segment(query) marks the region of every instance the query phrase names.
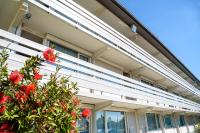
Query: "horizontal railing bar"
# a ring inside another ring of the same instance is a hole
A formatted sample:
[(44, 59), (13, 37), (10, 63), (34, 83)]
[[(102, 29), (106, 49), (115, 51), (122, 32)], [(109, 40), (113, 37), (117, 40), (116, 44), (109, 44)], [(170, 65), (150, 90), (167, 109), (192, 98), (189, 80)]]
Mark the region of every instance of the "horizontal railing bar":
[[(157, 100), (156, 101), (154, 97), (154, 101), (158, 102), (164, 99), (159, 97), (163, 95), (167, 98), (164, 98), (170, 101), (168, 104), (170, 104), (170, 102), (174, 100), (179, 103), (177, 104), (183, 103), (183, 101), (179, 101), (181, 100), (185, 100), (184, 101), (184, 105), (190, 106), (194, 106), (199, 107), (199, 104), (190, 101), (171, 94), (167, 94), (167, 92), (162, 91), (156, 88), (145, 85), (142, 83), (125, 77), (121, 75), (97, 66), (66, 55), (67, 54), (60, 53), (58, 57), (64, 59), (64, 61), (62, 60), (61, 64), (63, 64), (63, 67), (72, 65), (71, 67), (76, 69), (78, 72), (78, 70), (82, 70), (84, 72), (89, 73), (95, 77), (91, 77), (93, 80), (96, 76), (108, 78), (112, 81), (115, 80), (115, 82), (121, 82), (121, 85), (119, 85), (112, 83), (110, 84), (111, 88), (113, 86), (120, 89), (121, 86), (122, 85), (131, 85), (132, 82), (134, 84), (138, 82), (138, 84), (133, 87), (137, 88), (140, 86), (136, 86), (141, 83), (141, 87), (145, 90), (149, 90), (146, 92), (146, 96), (151, 94), (149, 92), (150, 91), (155, 94), (155, 93), (159, 93), (157, 95), (153, 95), (159, 99)], [(44, 51), (47, 47), (42, 45), (23, 38), (7, 32), (2, 30), (0, 30), (0, 36), (3, 38), (7, 38), (5, 39), (0, 39), (0, 46), (5, 47), (7, 47), (12, 50), (23, 53), (29, 55), (36, 55), (40, 54), (41, 56), (41, 51)], [(136, 92), (138, 91), (138, 95), (139, 94), (141, 90), (142, 93), (142, 88), (140, 91), (136, 90), (133, 91)], [(123, 88), (127, 88), (126, 90), (132, 90), (130, 89), (129, 89), (125, 86), (123, 86)], [(152, 87), (154, 91), (156, 90), (157, 92), (152, 92)], [(130, 83), (123, 81), (126, 80), (130, 82)], [(133, 93), (132, 91), (128, 92), (127, 97), (130, 92)], [(69, 61), (71, 61), (67, 63), (65, 60)], [(102, 73), (107, 73), (107, 74), (109, 75), (107, 75), (106, 75)], [(46, 64), (44, 65), (48, 66), (50, 65)], [(110, 77), (109, 76), (107, 76), (110, 75), (114, 75)], [(148, 86), (145, 89), (144, 86)], [(87, 70), (87, 69), (91, 69), (92, 70)], [(85, 67), (83, 70), (83, 66)], [(101, 73), (97, 73), (99, 72), (103, 72)], [(98, 80), (102, 82), (104, 81)], [(109, 81), (105, 81), (103, 82), (107, 82)], [(19, 43), (20, 45), (16, 44)], [(40, 52), (37, 51), (39, 50)], [(69, 63), (71, 62), (72, 64)], [(73, 65), (76, 64), (78, 65)], [(113, 78), (116, 77), (118, 78)]]

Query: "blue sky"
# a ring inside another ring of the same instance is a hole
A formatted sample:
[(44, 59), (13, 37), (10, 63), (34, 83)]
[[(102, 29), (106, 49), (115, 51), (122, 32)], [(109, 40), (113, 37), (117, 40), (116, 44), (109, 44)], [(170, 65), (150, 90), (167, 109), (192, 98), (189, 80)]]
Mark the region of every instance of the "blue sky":
[(177, 58), (200, 80), (200, 0), (119, 0), (120, 3), (129, 10), (132, 14), (160, 40), (172, 53), (174, 53)]

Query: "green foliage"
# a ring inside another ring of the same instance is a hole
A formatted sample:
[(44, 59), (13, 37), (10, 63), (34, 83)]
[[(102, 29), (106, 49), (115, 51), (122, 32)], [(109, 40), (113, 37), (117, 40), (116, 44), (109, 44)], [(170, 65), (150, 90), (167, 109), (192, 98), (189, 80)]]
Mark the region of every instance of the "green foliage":
[[(38, 56), (34, 56), (26, 60), (24, 67), (18, 71), (23, 75), (23, 79), (18, 83), (13, 85), (9, 79), (9, 71), (6, 62), (8, 58), (8, 53), (4, 49), (0, 54), (0, 93), (1, 91), (0, 102), (3, 98), (3, 96), (9, 96), (9, 100), (6, 101), (6, 103), (0, 103), (0, 107), (6, 106), (6, 110), (0, 114), (0, 121), (4, 123), (10, 123), (10, 128), (9, 130), (21, 133), (62, 133), (69, 133), (76, 130), (74, 123), (79, 119), (80, 115), (80, 110), (78, 106), (79, 102), (76, 96), (78, 89), (76, 83), (70, 81), (68, 76), (66, 77), (59, 75), (59, 69), (61, 68), (57, 67), (56, 72), (49, 77), (44, 77), (49, 79), (45, 83), (38, 80), (34, 79), (35, 70), (39, 71), (39, 67), (44, 59)], [(26, 86), (28, 90), (29, 88), (27, 86), (31, 84), (32, 86), (30, 95), (25, 93), (27, 92), (22, 89), (22, 86)], [(19, 96), (18, 94), (24, 94)]]

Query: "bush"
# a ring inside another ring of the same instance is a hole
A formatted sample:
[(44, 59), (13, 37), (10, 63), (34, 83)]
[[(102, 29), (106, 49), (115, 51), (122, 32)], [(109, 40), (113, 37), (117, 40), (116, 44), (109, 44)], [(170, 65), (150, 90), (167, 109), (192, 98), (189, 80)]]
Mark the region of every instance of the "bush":
[(0, 128), (0, 132), (18, 132), (22, 133), (26, 132), (33, 133), (60, 133), (60, 132), (64, 133), (76, 132), (76, 122), (81, 116), (89, 117), (90, 111), (88, 113), (88, 109), (85, 109), (86, 113), (81, 113), (78, 104), (79, 106), (80, 101), (76, 96), (78, 90), (77, 83), (71, 82), (68, 77), (60, 76), (58, 73), (60, 68), (61, 67), (57, 66), (56, 72), (45, 78), (49, 80), (45, 83), (41, 81), (44, 76), (40, 74), (40, 70), (39, 66), (46, 61), (53, 63), (55, 63), (56, 58), (56, 54), (54, 54), (54, 49), (49, 48), (43, 52), (43, 58), (39, 56), (33, 56), (26, 60), (24, 67), (19, 70), (9, 72), (6, 62), (9, 56), (5, 49), (0, 54), (0, 119), (1, 123)]

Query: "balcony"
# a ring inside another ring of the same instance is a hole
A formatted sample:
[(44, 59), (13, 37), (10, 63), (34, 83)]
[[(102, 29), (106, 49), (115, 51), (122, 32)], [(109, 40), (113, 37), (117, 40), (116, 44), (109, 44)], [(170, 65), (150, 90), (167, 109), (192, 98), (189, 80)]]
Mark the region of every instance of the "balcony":
[(38, 7), (52, 15), (67, 23), (83, 32), (88, 34), (99, 40), (108, 46), (116, 50), (122, 54), (142, 65), (153, 71), (156, 74), (167, 79), (168, 79), (169, 82), (174, 84), (180, 86), (180, 91), (184, 91), (191, 96), (192, 96), (197, 100), (199, 100), (200, 92), (193, 86), (173, 71), (166, 66), (151, 55), (142, 49), (124, 36), (108, 25), (87, 11), (75, 3), (76, 2), (65, 0), (56, 0), (58, 1), (50, 0), (28, 0), (31, 4)]
[[(116, 73), (106, 69), (87, 62), (81, 60), (62, 53), (59, 53), (60, 62), (57, 62), (57, 64), (63, 66), (59, 74), (67, 76), (70, 76), (70, 79), (78, 83), (80, 90), (78, 95), (82, 100), (83, 103), (96, 104), (100, 103), (105, 102), (111, 103), (112, 106), (119, 107), (123, 107), (129, 109), (149, 109), (157, 111), (183, 112), (192, 113), (200, 113), (200, 104), (191, 101), (177, 96), (154, 87), (145, 84), (140, 82), (133, 79), (128, 78)], [(8, 63), (9, 70), (13, 70), (18, 69), (22, 66), (25, 59), (30, 56), (35, 55), (41, 55), (42, 53), (47, 47), (24, 38), (18, 36), (3, 30), (0, 30), (0, 47), (3, 48), (7, 47), (10, 51), (9, 53), (10, 55)], [(42, 64), (41, 69), (42, 72), (48, 74), (55, 71), (55, 65), (46, 62)], [(47, 80), (49, 79), (45, 79), (44, 82)]]

